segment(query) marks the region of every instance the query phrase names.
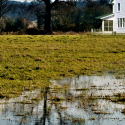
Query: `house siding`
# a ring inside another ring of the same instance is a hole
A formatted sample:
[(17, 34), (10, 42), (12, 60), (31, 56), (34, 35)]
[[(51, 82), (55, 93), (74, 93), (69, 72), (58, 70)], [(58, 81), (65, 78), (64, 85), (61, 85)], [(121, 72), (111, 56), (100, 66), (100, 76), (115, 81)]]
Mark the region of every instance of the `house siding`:
[[(113, 26), (113, 31), (116, 31), (118, 33), (125, 33), (125, 28), (118, 28), (117, 25), (117, 18), (125, 18), (125, 0), (115, 0), (114, 3), (113, 7), (114, 6), (113, 8), (115, 9), (113, 10), (115, 15), (114, 17)], [(117, 4), (120, 3), (120, 12), (117, 11)]]
[[(124, 27), (118, 27), (118, 18), (124, 18), (124, 21), (125, 21), (125, 4), (125, 0), (112, 0), (114, 1), (110, 0), (110, 2), (108, 3), (112, 4), (113, 7), (112, 14), (105, 15), (97, 17), (95, 18), (97, 19), (101, 19), (102, 21), (102, 31), (103, 33), (108, 32), (110, 31), (104, 31), (104, 26), (105, 28), (104, 24), (104, 21), (107, 20), (113, 20), (113, 31), (116, 31), (116, 33), (125, 33), (125, 27)], [(120, 3), (120, 11), (118, 11), (118, 3)], [(120, 25), (121, 23), (121, 22), (119, 22), (119, 26), (122, 26)], [(122, 23), (123, 25), (124, 23), (124, 26), (125, 26), (125, 23), (125, 22), (123, 23), (123, 22)]]

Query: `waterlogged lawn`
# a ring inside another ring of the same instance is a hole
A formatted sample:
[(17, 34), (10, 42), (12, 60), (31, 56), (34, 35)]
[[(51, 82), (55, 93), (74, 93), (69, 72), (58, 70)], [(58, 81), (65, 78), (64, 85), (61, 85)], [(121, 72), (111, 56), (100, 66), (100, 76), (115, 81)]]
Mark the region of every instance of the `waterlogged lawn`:
[(53, 36), (49, 35), (49, 36), (45, 35), (31, 36), (28, 35), (24, 36), (20, 35), (14, 36), (9, 35), (5, 36), (0, 36), (0, 98), (9, 97), (20, 95), (22, 91), (35, 89), (38, 88), (42, 88), (49, 84), (50, 84), (49, 80), (58, 79), (61, 77), (73, 76), (83, 74), (91, 75), (92, 74), (100, 74), (104, 72), (116, 72), (118, 77), (122, 74), (124, 74), (125, 66), (125, 36), (107, 36), (85, 35), (70, 35), (68, 36), (64, 35), (57, 36), (59, 35)]

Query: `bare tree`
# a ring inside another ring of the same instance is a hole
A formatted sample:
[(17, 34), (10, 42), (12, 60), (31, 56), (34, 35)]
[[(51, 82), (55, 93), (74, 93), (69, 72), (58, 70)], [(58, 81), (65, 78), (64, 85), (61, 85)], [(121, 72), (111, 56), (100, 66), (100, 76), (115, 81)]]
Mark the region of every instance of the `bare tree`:
[[(49, 0), (37, 0), (37, 2), (42, 3), (40, 2), (44, 2), (45, 6), (45, 10), (44, 23), (44, 29), (46, 33), (51, 33), (51, 11), (54, 5), (58, 4), (59, 3), (64, 3), (68, 4), (72, 6), (76, 6), (76, 4), (80, 1), (81, 3), (81, 0), (65, 0), (67, 1), (63, 0), (65, 1), (57, 0), (53, 1)], [(86, 0), (82, 0), (84, 1)]]
[[(96, 0), (33, 0), (39, 3), (43, 3), (44, 1), (45, 7), (44, 22), (44, 29), (46, 33), (51, 33), (51, 17), (52, 15), (51, 14), (52, 8), (56, 5), (60, 3), (61, 4), (66, 3), (63, 5), (67, 4), (78, 9), (77, 7), (78, 5), (78, 3), (83, 4), (88, 3), (86, 2), (90, 3)], [(107, 0), (99, 0), (104, 2)]]
[(56, 4), (53, 8), (51, 14), (52, 12), (52, 19), (51, 17), (52, 22), (51, 20), (52, 24), (52, 28), (56, 30), (61, 30), (65, 31), (69, 30), (73, 30), (74, 26), (75, 26), (74, 22), (74, 18), (77, 11), (78, 11), (75, 7), (74, 5), (74, 7), (65, 3), (58, 3), (60, 4)]
[(10, 1), (6, 0), (0, 0), (0, 17), (1, 19), (3, 15), (11, 10), (12, 3)]
[(37, 20), (37, 27), (39, 30), (44, 23), (45, 11), (45, 5), (42, 3), (36, 2), (38, 3), (34, 2), (31, 2), (31, 3), (28, 7), (27, 11), (30, 13), (31, 13), (36, 16)]

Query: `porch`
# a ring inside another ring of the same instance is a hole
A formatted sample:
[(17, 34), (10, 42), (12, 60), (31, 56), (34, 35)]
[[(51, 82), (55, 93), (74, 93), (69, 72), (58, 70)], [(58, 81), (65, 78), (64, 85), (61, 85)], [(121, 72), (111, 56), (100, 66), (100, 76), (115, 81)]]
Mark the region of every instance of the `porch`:
[(113, 31), (113, 22), (114, 14), (110, 13), (112, 14), (103, 15), (103, 16), (96, 17), (96, 19), (101, 20), (102, 20), (102, 24), (100, 28), (96, 29), (92, 29), (91, 32), (94, 33), (107, 34), (115, 34), (117, 33)]

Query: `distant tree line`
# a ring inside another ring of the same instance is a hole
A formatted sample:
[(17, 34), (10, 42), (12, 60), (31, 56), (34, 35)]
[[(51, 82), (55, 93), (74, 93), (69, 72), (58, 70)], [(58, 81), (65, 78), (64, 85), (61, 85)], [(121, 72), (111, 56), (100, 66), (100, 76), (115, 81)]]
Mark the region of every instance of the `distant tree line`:
[(96, 20), (95, 17), (106, 14), (111, 13), (111, 7), (107, 4), (105, 3), (91, 2), (92, 1), (88, 2), (83, 7), (79, 8), (73, 7), (69, 5), (62, 5), (62, 4), (55, 6), (54, 10), (56, 10), (57, 11), (52, 11), (52, 29), (58, 31), (58, 30), (67, 31), (71, 30), (76, 31), (90, 31), (92, 27), (93, 28), (97, 28), (96, 29), (100, 27), (101, 25), (101, 20)]
[[(67, 4), (66, 2), (56, 3), (51, 9), (51, 19), (50, 26), (52, 31), (90, 31), (92, 27), (93, 28), (98, 28), (101, 26), (101, 22), (100, 20), (96, 20), (95, 17), (105, 14), (111, 13), (112, 8), (107, 4), (107, 0), (100, 0), (100, 2), (97, 2), (89, 0), (87, 1), (82, 3), (82, 2), (77, 5)], [(29, 21), (36, 20), (37, 20), (37, 28), (35, 29), (45, 29), (45, 25), (46, 9), (45, 4), (38, 2), (32, 3), (28, 5), (24, 4), (15, 4), (11, 3), (7, 0), (0, 0), (2, 1), (6, 1), (4, 11), (2, 10), (3, 6), (3, 4), (0, 4), (0, 31), (9, 32), (14, 31), (14, 32), (18, 31), (25, 30), (28, 28), (28, 21), (26, 22), (25, 20), (31, 20)], [(11, 18), (7, 16), (10, 15), (11, 15), (17, 13), (18, 16)], [(8, 1), (8, 5), (7, 3)]]
[(13, 31), (14, 32), (23, 30), (27, 29), (28, 25), (29, 24), (25, 22), (23, 18), (21, 18), (21, 17), (14, 20), (13, 20), (9, 18), (4, 18), (6, 17), (0, 19), (0, 28), (1, 32), (12, 32)]

